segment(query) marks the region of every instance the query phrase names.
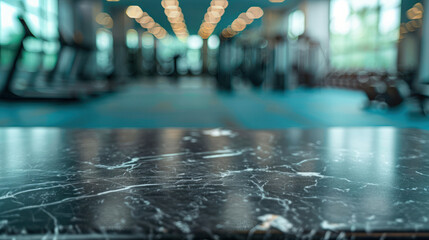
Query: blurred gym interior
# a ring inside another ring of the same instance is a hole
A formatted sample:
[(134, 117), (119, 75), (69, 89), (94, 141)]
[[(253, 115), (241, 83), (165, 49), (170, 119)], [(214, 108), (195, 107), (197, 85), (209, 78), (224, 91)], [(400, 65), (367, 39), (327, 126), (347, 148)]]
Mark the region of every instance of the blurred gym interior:
[(429, 129), (427, 100), (429, 77), (429, 19), (424, 17), (425, 2), (414, 0), (388, 0), (364, 1), (358, 0), (288, 1), (270, 0), (202, 1), (182, 0), (176, 9), (176, 1), (38, 0), (0, 0), (0, 126), (29, 127), (101, 128), (219, 127), (259, 129), (277, 129), (293, 127), (311, 128), (341, 126), (387, 126)]

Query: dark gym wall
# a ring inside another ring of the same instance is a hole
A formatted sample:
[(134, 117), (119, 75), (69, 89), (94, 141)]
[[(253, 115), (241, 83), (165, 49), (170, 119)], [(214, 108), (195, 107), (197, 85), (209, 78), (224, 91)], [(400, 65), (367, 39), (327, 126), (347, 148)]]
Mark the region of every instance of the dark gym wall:
[(129, 29), (134, 28), (135, 22), (126, 16), (125, 12), (126, 8), (117, 7), (109, 10), (114, 22), (114, 25), (112, 31), (113, 36), (114, 52), (113, 57), (114, 55), (114, 74), (116, 78), (120, 81), (124, 79), (128, 74), (127, 60), (128, 58), (128, 51), (126, 43), (126, 34)]

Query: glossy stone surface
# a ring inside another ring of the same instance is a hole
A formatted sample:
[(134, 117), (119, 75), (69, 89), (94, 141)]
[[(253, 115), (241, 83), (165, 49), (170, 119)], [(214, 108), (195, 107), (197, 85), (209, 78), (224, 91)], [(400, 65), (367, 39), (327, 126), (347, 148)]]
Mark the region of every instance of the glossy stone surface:
[(326, 238), (406, 236), (428, 237), (429, 229), (429, 132), (411, 129), (375, 128), (336, 128), (321, 130), (292, 129), (277, 131), (196, 130), (167, 129), (163, 130), (69, 130), (38, 128), (0, 128), (0, 238), (31, 236), (50, 239), (139, 238), (203, 238), (212, 239), (235, 238), (239, 239), (299, 237), (306, 238)]

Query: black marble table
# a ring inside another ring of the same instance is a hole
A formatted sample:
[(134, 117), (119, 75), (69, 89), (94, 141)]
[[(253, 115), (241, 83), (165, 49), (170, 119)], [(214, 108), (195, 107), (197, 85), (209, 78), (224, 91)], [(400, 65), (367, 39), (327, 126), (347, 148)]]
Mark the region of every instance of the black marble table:
[(429, 237), (429, 132), (412, 129), (374, 128), (338, 128), (315, 130), (292, 129), (277, 131), (242, 131), (221, 129), (203, 130), (168, 129), (164, 130), (69, 130), (38, 128), (0, 128), (0, 239), (227, 239), (282, 239), (287, 238), (320, 239)]

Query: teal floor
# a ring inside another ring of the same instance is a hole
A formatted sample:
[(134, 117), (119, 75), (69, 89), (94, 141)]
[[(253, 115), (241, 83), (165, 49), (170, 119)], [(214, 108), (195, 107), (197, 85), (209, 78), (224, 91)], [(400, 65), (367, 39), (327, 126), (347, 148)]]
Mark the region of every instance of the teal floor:
[(368, 110), (364, 109), (365, 96), (360, 92), (337, 89), (299, 89), (282, 94), (277, 94), (265, 91), (253, 91), (249, 89), (243, 89), (231, 94), (218, 93), (209, 83), (198, 83), (174, 85), (165, 82), (161, 84), (133, 84), (116, 93), (80, 103), (70, 104), (35, 103), (20, 103), (0, 102), (0, 127), (54, 127), (77, 128), (155, 128), (174, 127), (197, 128), (212, 128), (216, 127), (262, 129), (276, 129), (296, 127), (313, 128), (344, 126), (393, 126), (403, 128), (414, 128), (429, 129), (429, 118), (419, 116), (412, 114), (414, 110), (411, 104), (406, 104), (398, 109), (391, 111), (376, 109)]

